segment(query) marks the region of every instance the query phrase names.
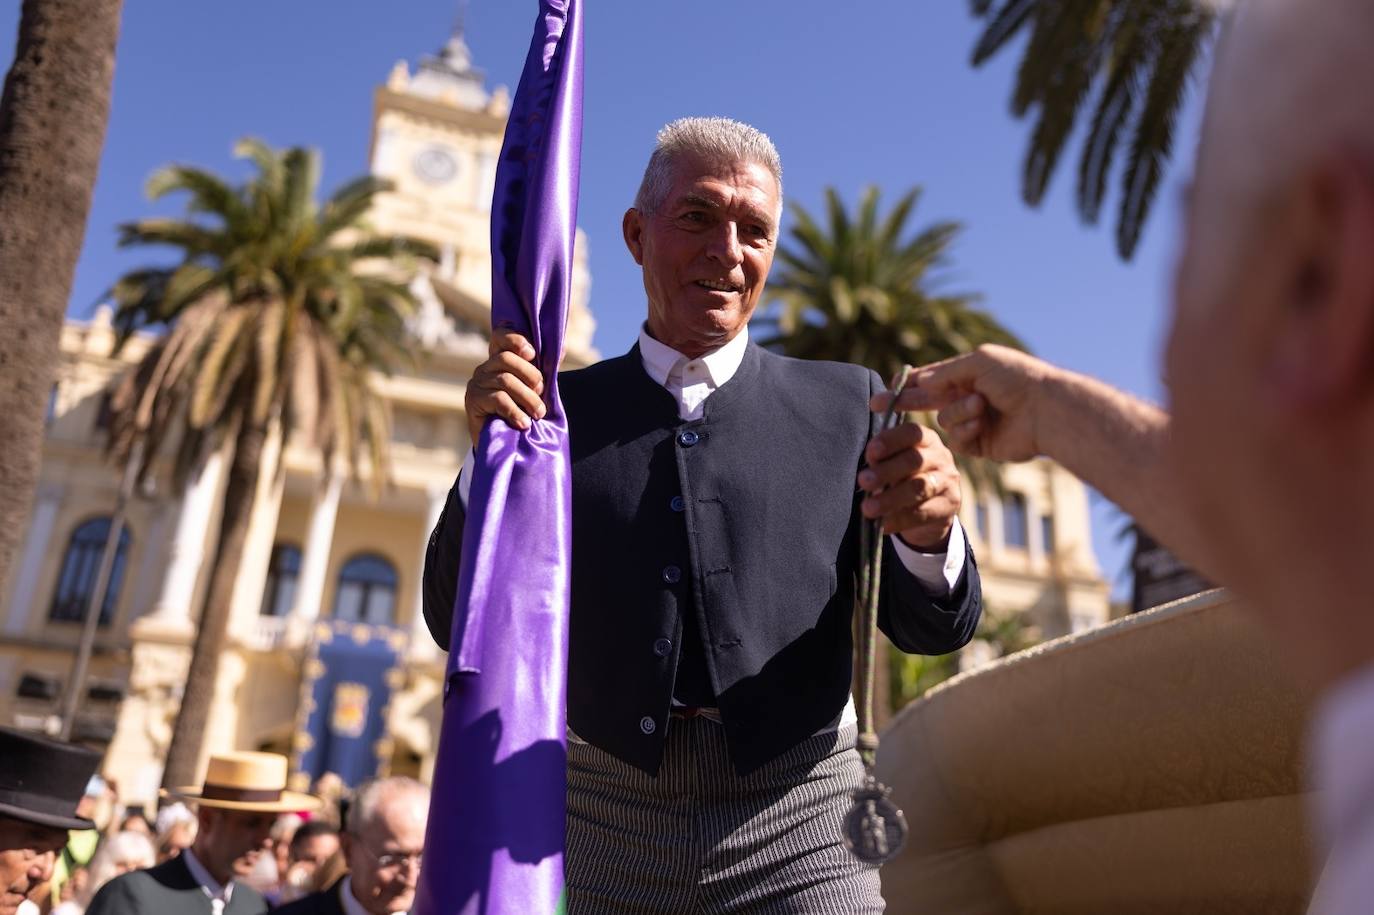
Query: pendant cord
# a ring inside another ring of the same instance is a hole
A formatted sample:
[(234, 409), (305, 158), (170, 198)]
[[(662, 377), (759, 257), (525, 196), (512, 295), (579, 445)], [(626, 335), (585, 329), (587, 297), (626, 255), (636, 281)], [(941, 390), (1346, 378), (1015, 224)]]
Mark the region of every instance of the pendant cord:
[[(883, 549), (881, 519), (863, 519), (860, 524), (860, 567), (858, 592), (860, 601), (857, 716), (859, 733), (856, 746), (866, 770), (871, 775), (874, 767), (879, 741), (874, 725), (874, 698), (878, 612), (882, 578), (881, 562)], [(911, 366), (904, 366), (892, 386), (893, 398), (878, 428), (879, 433), (895, 426), (897, 396), (905, 389), (912, 372)]]

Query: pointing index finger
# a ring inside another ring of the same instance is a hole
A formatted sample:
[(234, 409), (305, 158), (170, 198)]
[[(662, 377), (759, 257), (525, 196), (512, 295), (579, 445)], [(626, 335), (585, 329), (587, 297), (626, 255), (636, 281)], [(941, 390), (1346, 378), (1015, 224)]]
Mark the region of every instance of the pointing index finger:
[(907, 410), (942, 410), (968, 392), (975, 379), (976, 370), (969, 356), (961, 356), (921, 368), (914, 374), (912, 382), (898, 399), (899, 408)]

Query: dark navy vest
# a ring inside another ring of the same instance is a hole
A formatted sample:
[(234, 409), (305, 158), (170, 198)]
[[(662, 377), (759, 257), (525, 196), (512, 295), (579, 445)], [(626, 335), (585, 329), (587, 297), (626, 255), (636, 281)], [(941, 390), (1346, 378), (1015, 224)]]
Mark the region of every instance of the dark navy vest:
[[(853, 365), (788, 359), (749, 344), (737, 373), (706, 400), (701, 419), (681, 421), (676, 400), (645, 373), (638, 350), (559, 377), (572, 440), (573, 561), (568, 698), (569, 725), (580, 737), (650, 774), (658, 772), (677, 677), (687, 679), (677, 694), (719, 706), (733, 764), (745, 774), (837, 720), (848, 698), (852, 672), (852, 617), (857, 559), (858, 473), (873, 420), (866, 402), (883, 385), (874, 373)], [(955, 650), (972, 638), (982, 598), (971, 554), (959, 587), (946, 600), (932, 601), (887, 545), (880, 627), (904, 651), (934, 654)], [(448, 643), (463, 514), (455, 493), (433, 535), (426, 564), (424, 611), (439, 644)]]

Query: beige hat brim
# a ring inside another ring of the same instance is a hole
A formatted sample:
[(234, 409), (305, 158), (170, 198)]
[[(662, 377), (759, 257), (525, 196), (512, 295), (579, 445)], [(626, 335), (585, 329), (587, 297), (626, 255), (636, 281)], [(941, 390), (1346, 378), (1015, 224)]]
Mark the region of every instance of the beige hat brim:
[(208, 807), (249, 812), (282, 812), (315, 811), (324, 807), (324, 800), (309, 794), (286, 790), (282, 791), (280, 798), (275, 801), (234, 801), (203, 797), (200, 788), (192, 786), (169, 790), (160, 789), (160, 796), (167, 798), (175, 798)]

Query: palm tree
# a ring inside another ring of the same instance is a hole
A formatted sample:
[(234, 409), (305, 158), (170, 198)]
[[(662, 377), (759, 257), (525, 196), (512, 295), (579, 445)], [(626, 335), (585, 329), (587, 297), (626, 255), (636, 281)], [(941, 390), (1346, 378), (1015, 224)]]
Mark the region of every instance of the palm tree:
[(1020, 341), (988, 313), (975, 307), (977, 295), (935, 292), (940, 270), (948, 265), (948, 250), (962, 228), (957, 222), (939, 222), (908, 238), (907, 223), (920, 197), (919, 187), (907, 192), (880, 222), (877, 188), (867, 189), (853, 218), (835, 189), (826, 189), (827, 226), (823, 229), (805, 208), (793, 204), (792, 245), (780, 244), (776, 255), (781, 266), (769, 287), (781, 307), (772, 309), (760, 322), (775, 329), (774, 335), (760, 342), (793, 357), (838, 360), (864, 365), (890, 378), (904, 365), (922, 365), (966, 352), (987, 341), (1024, 348)]
[(169, 166), (152, 175), (147, 191), (154, 199), (176, 191), (189, 194), (187, 219), (146, 219), (119, 227), (121, 246), (155, 245), (180, 249), (180, 264), (132, 270), (112, 286), (119, 346), (141, 329), (166, 324), (166, 331), (119, 384), (112, 399), (111, 452), (126, 462), (138, 442), (147, 442), (147, 457), (138, 473), (146, 475), (158, 450), (172, 449), (175, 485), (179, 490), (211, 450), (225, 448), (229, 470), (221, 522), (187, 680), (166, 763), (164, 785), (193, 783), (228, 622), (232, 595), (260, 473), (275, 474), (280, 468), (262, 465), (265, 441), (277, 427), (319, 449), (327, 471), (338, 452), (347, 455), (356, 474), (361, 446), (369, 446), (371, 480), (379, 486), (386, 466), (390, 416), (368, 382), (373, 370), (388, 368), (404, 355), (404, 320), (417, 303), (391, 263), (397, 258), (438, 256), (431, 245), (410, 239), (369, 235), (362, 221), (373, 201), (390, 183), (368, 176), (343, 186), (320, 208), (315, 200), (319, 174), (319, 154), (299, 147), (278, 152), (251, 138), (238, 143), (235, 154), (251, 159), (258, 172), (242, 186), (231, 186), (212, 173), (185, 166)]
[(16, 49), (0, 98), (0, 290), (0, 402), (0, 577), (0, 589), (4, 588), (15, 548), (24, 531), (38, 477), (46, 411), (58, 361), (59, 338), (84, 233), (106, 129), (122, 0), (23, 0)]
[(1071, 134), (1087, 116), (1086, 134), (1079, 157), (1076, 207), (1086, 223), (1098, 222), (1111, 169), (1121, 159), (1121, 198), (1116, 237), (1119, 256), (1128, 260), (1134, 253), (1172, 151), (1177, 117), (1219, 27), (1215, 6), (1196, 0), (970, 0), (973, 13), (987, 22), (971, 56), (975, 67), (988, 61), (1020, 34), (1028, 33), (1012, 97), (1011, 110), (1018, 119), (1037, 111), (1023, 169), (1022, 194), (1028, 205), (1039, 205)]

